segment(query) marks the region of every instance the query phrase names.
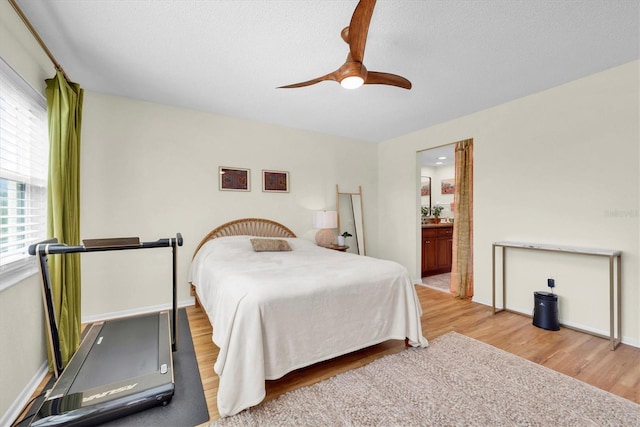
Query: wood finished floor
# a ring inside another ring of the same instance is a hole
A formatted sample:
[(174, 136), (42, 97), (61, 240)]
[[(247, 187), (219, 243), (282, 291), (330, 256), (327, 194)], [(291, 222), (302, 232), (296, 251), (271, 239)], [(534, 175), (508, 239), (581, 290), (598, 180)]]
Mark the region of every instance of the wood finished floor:
[[(417, 285), (416, 289), (423, 310), (422, 321), (423, 334), (430, 341), (453, 330), (567, 375), (640, 404), (640, 348), (621, 344), (612, 352), (608, 340), (565, 328), (557, 332), (547, 331), (533, 326), (529, 317), (507, 312), (492, 315), (490, 307), (466, 300), (459, 300), (444, 291)], [(310, 385), (348, 370), (362, 366), (385, 355), (396, 353), (404, 349), (404, 342), (390, 341), (293, 372), (278, 380), (266, 382), (267, 401), (286, 392), (303, 386)], [(219, 349), (211, 342), (212, 330), (205, 313), (201, 309), (193, 307), (186, 307), (196, 355), (211, 421), (219, 418), (216, 404), (218, 380), (213, 368)], [(40, 393), (51, 376), (47, 376), (33, 395)]]
[[(530, 317), (504, 312), (492, 316), (490, 307), (464, 300), (455, 299), (450, 294), (423, 286), (415, 286), (423, 309), (422, 322), (423, 334), (429, 341), (452, 330), (471, 337), (633, 401), (640, 404), (640, 349), (622, 344), (611, 352), (608, 340), (565, 328), (556, 332), (548, 331), (532, 326)], [(404, 343), (394, 341), (381, 344), (290, 373), (281, 379), (267, 382), (267, 401), (290, 390), (315, 383), (343, 372), (366, 364), (382, 356), (404, 350)], [(188, 307), (187, 311), (205, 395), (211, 420), (219, 418), (216, 403), (218, 379), (212, 368), (219, 350), (211, 341), (212, 330), (203, 311), (195, 307)]]

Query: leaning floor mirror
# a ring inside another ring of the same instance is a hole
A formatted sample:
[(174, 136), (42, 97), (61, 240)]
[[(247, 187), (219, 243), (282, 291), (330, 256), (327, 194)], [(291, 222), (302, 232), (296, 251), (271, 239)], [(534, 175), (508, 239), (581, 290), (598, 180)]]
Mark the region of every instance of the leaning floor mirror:
[(347, 237), (345, 244), (350, 247), (345, 251), (355, 254), (365, 255), (365, 244), (363, 220), (363, 215), (362, 192), (361, 186), (358, 186), (358, 192), (341, 192), (337, 184), (336, 189), (337, 196), (336, 207), (338, 214), (338, 224), (339, 236), (346, 232), (352, 236)]

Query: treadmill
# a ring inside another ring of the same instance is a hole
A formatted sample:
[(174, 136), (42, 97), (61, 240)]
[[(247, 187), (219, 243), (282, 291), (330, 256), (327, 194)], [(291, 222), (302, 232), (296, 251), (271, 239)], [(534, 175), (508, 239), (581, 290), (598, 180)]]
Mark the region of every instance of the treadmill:
[[(178, 232), (175, 238), (161, 239), (154, 242), (140, 242), (138, 237), (96, 239), (84, 240), (81, 246), (70, 246), (58, 243), (57, 239), (51, 239), (29, 246), (29, 254), (38, 256), (42, 280), (42, 294), (53, 364), (53, 371), (56, 381), (30, 422), (30, 426), (93, 426), (155, 406), (168, 404), (175, 393), (172, 352), (176, 350), (177, 316), (177, 247), (183, 244), (182, 236)], [(172, 309), (159, 312), (121, 318), (93, 323), (85, 331), (79, 347), (66, 366), (62, 367), (59, 336), (47, 261), (47, 255), (122, 250), (133, 250), (171, 246), (173, 254), (173, 296)]]

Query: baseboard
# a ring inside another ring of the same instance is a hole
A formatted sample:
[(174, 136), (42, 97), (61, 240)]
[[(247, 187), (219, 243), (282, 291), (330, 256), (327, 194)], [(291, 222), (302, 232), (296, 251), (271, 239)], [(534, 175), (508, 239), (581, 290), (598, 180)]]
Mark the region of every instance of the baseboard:
[[(157, 312), (164, 310), (171, 309), (172, 307), (170, 303), (160, 305), (141, 307), (135, 309), (104, 313), (98, 315), (88, 316), (83, 316), (81, 320), (82, 324), (112, 319), (143, 314)], [(195, 301), (193, 297), (189, 298), (178, 302), (178, 307), (181, 308), (194, 305)]]
[[(589, 333), (607, 340), (610, 339), (609, 335), (609, 331), (600, 330), (595, 328), (564, 320), (559, 318), (560, 325), (580, 332)], [(640, 341), (623, 335), (621, 341), (623, 343), (635, 347), (640, 348)], [(533, 317), (532, 313), (533, 309), (528, 312), (520, 308), (507, 308), (508, 311), (514, 313), (532, 318)], [(492, 308), (492, 302), (474, 297), (473, 297), (472, 301)], [(496, 309), (501, 309), (501, 307), (496, 307)], [(623, 332), (624, 328), (622, 328)]]
[(0, 419), (0, 426), (10, 426), (20, 414), (47, 374), (48, 372), (48, 362), (45, 361), (24, 388)]

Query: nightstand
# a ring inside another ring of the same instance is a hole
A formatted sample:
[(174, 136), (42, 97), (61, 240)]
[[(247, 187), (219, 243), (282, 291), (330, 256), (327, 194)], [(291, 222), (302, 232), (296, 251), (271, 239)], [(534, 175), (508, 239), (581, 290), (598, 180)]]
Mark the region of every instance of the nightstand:
[(349, 249), (349, 246), (345, 245), (343, 246), (332, 244), (327, 248), (332, 249), (337, 251), (346, 252), (347, 249)]

